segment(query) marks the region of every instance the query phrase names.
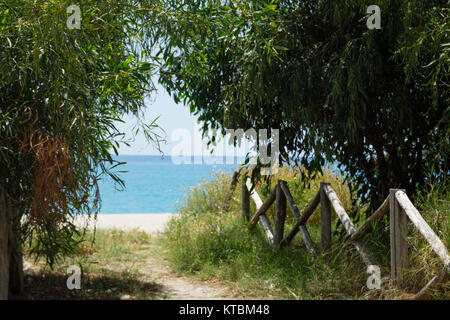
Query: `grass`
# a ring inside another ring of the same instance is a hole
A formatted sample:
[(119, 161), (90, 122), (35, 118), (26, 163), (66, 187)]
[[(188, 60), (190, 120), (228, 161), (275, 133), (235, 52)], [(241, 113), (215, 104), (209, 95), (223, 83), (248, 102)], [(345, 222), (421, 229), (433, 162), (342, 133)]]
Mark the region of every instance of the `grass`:
[[(171, 221), (166, 231), (161, 238), (162, 243), (168, 248), (169, 261), (177, 271), (189, 274), (195, 274), (202, 279), (217, 279), (225, 281), (242, 296), (249, 298), (257, 297), (283, 299), (342, 299), (355, 298), (360, 294), (366, 280), (365, 267), (352, 250), (344, 250), (336, 243), (328, 253), (320, 253), (316, 255), (309, 255), (297, 236), (291, 245), (278, 250), (269, 246), (261, 229), (251, 232), (245, 231), (240, 215), (233, 212), (228, 213), (206, 214), (200, 217), (185, 215)], [(319, 230), (316, 226), (310, 229), (314, 243), (318, 243)], [(316, 251), (321, 251), (316, 247)]]
[[(181, 214), (170, 221), (165, 231), (156, 238), (139, 231), (128, 232), (113, 230), (97, 230), (95, 234), (87, 232), (87, 241), (81, 242), (74, 255), (58, 261), (52, 270), (42, 262), (38, 262), (32, 282), (26, 281), (25, 295), (15, 299), (118, 299), (124, 295), (129, 295), (131, 299), (163, 299), (167, 297), (161, 286), (150, 279), (146, 265), (150, 257), (166, 258), (171, 266), (179, 273), (192, 276), (199, 280), (213, 280), (226, 283), (236, 296), (249, 299), (256, 298), (279, 299), (392, 299), (411, 298), (442, 267), (442, 263), (419, 233), (409, 224), (408, 240), (409, 248), (409, 271), (404, 274), (404, 284), (402, 290), (392, 287), (389, 281), (390, 269), (389, 234), (386, 220), (362, 239), (375, 257), (381, 270), (382, 281), (381, 290), (368, 290), (366, 284), (368, 276), (366, 267), (353, 247), (343, 247), (343, 240), (335, 232), (331, 249), (323, 252), (320, 245), (319, 209), (307, 223), (315, 248), (315, 254), (308, 254), (300, 235), (296, 236), (289, 246), (278, 249), (270, 247), (260, 226), (251, 231), (246, 230), (240, 212), (240, 187), (236, 189), (228, 212), (221, 212), (222, 202), (230, 181), (230, 175), (217, 173), (214, 179), (191, 189), (179, 208)], [(448, 248), (450, 247), (450, 193), (444, 184), (430, 184), (417, 195), (415, 204), (424, 218)], [(352, 198), (343, 180), (328, 173), (316, 177), (309, 186), (303, 185), (293, 170), (281, 169), (277, 177), (286, 180), (300, 211), (309, 203), (316, 193), (321, 181), (329, 181), (347, 210), (351, 208)], [(67, 275), (66, 270), (69, 265), (80, 265), (83, 272), (82, 290), (68, 290), (66, 286)], [(450, 299), (450, 285), (447, 281), (431, 292), (431, 299)], [(257, 191), (263, 199), (270, 193), (273, 183), (264, 182), (257, 185)], [(295, 221), (289, 209), (285, 232), (289, 231)], [(367, 208), (362, 208), (355, 211), (360, 219)], [(25, 249), (25, 258), (29, 261), (35, 258)], [(273, 206), (267, 214), (273, 220)], [(334, 230), (337, 219), (334, 214), (333, 220)], [(361, 218), (357, 226), (364, 222)]]
[[(384, 299), (411, 298), (442, 266), (441, 260), (432, 253), (430, 248), (416, 231), (410, 230), (408, 240), (410, 247), (410, 269), (404, 276), (404, 285), (402, 291), (392, 287), (389, 281), (390, 269), (389, 263), (390, 259), (388, 239), (388, 229), (381, 224), (376, 232), (372, 231), (363, 240), (374, 254), (381, 270), (382, 286), (380, 290), (368, 290), (366, 284), (368, 276), (366, 267), (353, 247), (343, 247), (343, 240), (334, 234), (332, 250), (324, 252), (316, 245), (315, 254), (311, 255), (307, 253), (300, 236), (296, 237), (290, 245), (281, 249), (276, 249), (269, 246), (260, 225), (255, 231), (247, 232), (239, 210), (240, 188), (236, 189), (229, 212), (222, 212), (220, 208), (230, 180), (227, 174), (218, 174), (212, 181), (203, 183), (192, 189), (179, 209), (181, 215), (171, 220), (159, 240), (167, 252), (169, 262), (178, 272), (194, 275), (201, 279), (216, 279), (227, 282), (232, 289), (247, 298), (258, 297), (274, 299)], [(431, 190), (427, 190), (417, 197), (417, 205), (422, 215), (448, 247), (450, 239), (449, 204), (450, 197), (447, 189), (430, 186)], [(330, 181), (347, 210), (351, 204), (351, 197), (348, 189), (341, 179), (329, 173), (316, 177), (309, 187), (303, 185), (291, 170), (285, 169), (280, 172), (278, 177), (289, 181), (289, 187), (300, 210), (307, 205), (317, 191), (321, 181)], [(315, 212), (308, 226), (314, 243), (320, 245), (319, 213)], [(432, 297), (438, 299), (450, 299), (450, 290), (448, 281), (432, 292)], [(257, 191), (264, 198), (274, 185), (257, 185)], [(289, 211), (285, 233), (289, 230), (293, 222), (292, 215)], [(268, 215), (273, 220), (273, 205)], [(361, 218), (357, 225), (364, 223)], [(367, 209), (361, 208), (360, 213)]]
[[(127, 295), (131, 299), (164, 299), (165, 295), (160, 285), (150, 280), (148, 276), (142, 272), (145, 268), (148, 258), (154, 254), (154, 242), (149, 234), (137, 230), (130, 232), (115, 230), (97, 230), (95, 234), (91, 231), (87, 232), (86, 241), (81, 242), (74, 255), (57, 261), (52, 269), (42, 261), (37, 260), (33, 271), (34, 276), (25, 276), (25, 292), (23, 296), (12, 298), (21, 299), (119, 299)], [(82, 285), (81, 290), (67, 290), (66, 282), (69, 276), (66, 271), (69, 265), (78, 265), (82, 271)], [(33, 261), (35, 256), (27, 254), (27, 248), (25, 248), (25, 260)]]

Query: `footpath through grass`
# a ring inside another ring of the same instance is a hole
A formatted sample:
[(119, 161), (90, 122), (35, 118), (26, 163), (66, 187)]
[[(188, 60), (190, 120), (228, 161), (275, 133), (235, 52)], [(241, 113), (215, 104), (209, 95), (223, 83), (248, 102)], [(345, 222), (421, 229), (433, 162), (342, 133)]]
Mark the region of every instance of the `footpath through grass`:
[[(88, 230), (85, 240), (74, 250), (75, 254), (69, 257), (65, 257), (58, 260), (52, 269), (41, 260), (35, 261), (36, 255), (27, 253), (27, 248), (25, 248), (25, 261), (33, 263), (33, 266), (25, 269), (25, 288), (23, 296), (12, 298), (19, 299), (159, 299), (164, 299), (165, 295), (161, 286), (148, 277), (145, 273), (148, 258), (155, 254), (154, 239), (147, 233), (135, 230), (126, 232), (118, 230), (98, 230), (94, 233)], [(68, 290), (66, 283), (68, 278), (67, 267), (75, 265), (81, 268), (82, 273), (81, 290)]]

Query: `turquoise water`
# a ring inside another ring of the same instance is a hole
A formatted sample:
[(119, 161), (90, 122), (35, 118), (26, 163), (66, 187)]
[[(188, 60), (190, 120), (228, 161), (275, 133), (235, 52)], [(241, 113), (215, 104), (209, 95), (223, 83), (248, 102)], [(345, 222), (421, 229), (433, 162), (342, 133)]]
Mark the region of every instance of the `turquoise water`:
[(196, 161), (192, 160), (192, 164), (177, 164), (173, 162), (170, 156), (160, 157), (162, 156), (117, 156), (116, 159), (127, 163), (115, 169), (128, 172), (120, 173), (120, 177), (125, 181), (126, 187), (123, 191), (116, 190), (120, 186), (116, 186), (110, 177), (101, 180), (99, 184), (102, 201), (102, 206), (100, 212), (106, 214), (129, 213), (169, 213), (176, 212), (177, 201), (180, 201), (189, 188), (206, 179), (210, 179), (212, 172), (226, 171), (232, 173), (234, 169), (238, 167), (237, 161), (234, 165), (217, 164), (213, 165), (203, 163), (201, 164), (195, 164)]

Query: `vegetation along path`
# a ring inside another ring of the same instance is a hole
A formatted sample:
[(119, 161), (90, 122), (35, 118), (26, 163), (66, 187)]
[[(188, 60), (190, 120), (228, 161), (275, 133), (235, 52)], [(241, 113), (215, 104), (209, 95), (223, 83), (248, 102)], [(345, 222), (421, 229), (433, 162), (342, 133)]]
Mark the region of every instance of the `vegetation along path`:
[[(146, 299), (191, 300), (205, 300), (236, 299), (241, 298), (229, 290), (224, 283), (216, 281), (201, 281), (196, 277), (182, 276), (170, 267), (164, 256), (163, 249), (159, 247), (155, 232), (148, 232), (133, 230), (98, 229), (95, 233), (95, 243), (85, 242), (77, 248), (76, 253), (70, 257), (57, 262), (52, 271), (41, 258), (35, 262), (35, 255), (26, 250), (24, 266), (26, 294), (11, 298), (22, 299), (117, 299), (123, 300)], [(79, 266), (82, 270), (81, 290), (69, 290), (66, 285), (68, 277), (67, 268), (72, 265)], [(88, 231), (88, 239), (92, 239), (93, 233)]]

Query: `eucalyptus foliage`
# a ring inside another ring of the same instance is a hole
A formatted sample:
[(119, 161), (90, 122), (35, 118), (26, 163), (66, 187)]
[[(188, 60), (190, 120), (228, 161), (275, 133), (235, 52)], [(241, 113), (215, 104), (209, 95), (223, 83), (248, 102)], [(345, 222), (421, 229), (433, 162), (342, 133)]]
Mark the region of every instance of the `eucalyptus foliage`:
[[(39, 254), (43, 253), (51, 264), (59, 253), (74, 250), (72, 241), (74, 230), (70, 217), (79, 213), (96, 213), (100, 206), (97, 180), (108, 173), (117, 183), (123, 183), (113, 170), (116, 164), (111, 156), (124, 136), (115, 126), (125, 113), (133, 113), (141, 123), (145, 97), (154, 89), (151, 79), (153, 68), (139, 44), (139, 35), (145, 27), (142, 23), (141, 1), (116, 0), (112, 1), (99, 1), (87, 0), (77, 1), (82, 13), (81, 29), (68, 29), (67, 20), (70, 15), (67, 10), (73, 1), (56, 1), (0, 0), (0, 192), (6, 194), (12, 207), (20, 207), (21, 214), (26, 215), (28, 223), (22, 231), (27, 234), (34, 231), (38, 240), (33, 249)], [(156, 124), (141, 124), (140, 128), (146, 132), (148, 138), (157, 143)]]
[[(397, 1), (382, 0), (377, 2), (381, 10), (381, 29), (369, 30), (366, 24), (369, 14), (365, 11), (374, 1), (358, 0), (341, 1), (323, 0), (296, 1), (282, 0), (269, 2), (255, 0), (251, 1), (223, 1), (215, 4), (208, 1), (184, 1), (191, 15), (206, 23), (194, 25), (185, 24), (182, 32), (170, 32), (162, 56), (160, 81), (174, 96), (176, 100), (183, 100), (201, 120), (205, 131), (211, 128), (226, 129), (231, 128), (280, 129), (280, 143), (283, 160), (303, 164), (311, 170), (319, 170), (327, 162), (337, 162), (357, 188), (361, 200), (369, 200), (375, 206), (388, 195), (389, 188), (405, 188), (411, 194), (432, 179), (439, 179), (449, 174), (449, 72), (449, 16), (448, 1), (425, 0)], [(166, 7), (176, 6), (180, 1), (169, 1)]]

